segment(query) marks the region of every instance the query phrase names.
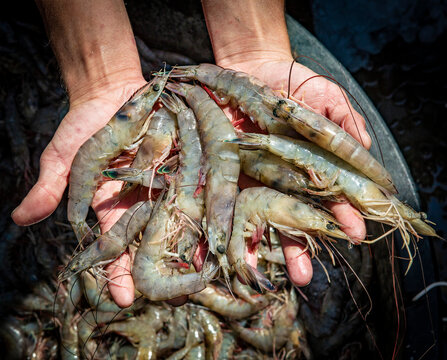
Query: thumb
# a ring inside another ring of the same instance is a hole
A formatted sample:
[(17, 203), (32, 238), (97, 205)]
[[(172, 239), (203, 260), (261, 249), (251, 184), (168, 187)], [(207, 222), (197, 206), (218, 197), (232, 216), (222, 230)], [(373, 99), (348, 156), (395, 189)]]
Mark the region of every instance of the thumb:
[(61, 158), (58, 152), (54, 147), (51, 141), (42, 154), (40, 161), (40, 171), (38, 180), (18, 207), (12, 212), (11, 217), (16, 224), (22, 226), (27, 226), (38, 222), (49, 216), (56, 208), (61, 200), (64, 191), (67, 185), (68, 179), (69, 167), (66, 163), (66, 159)]

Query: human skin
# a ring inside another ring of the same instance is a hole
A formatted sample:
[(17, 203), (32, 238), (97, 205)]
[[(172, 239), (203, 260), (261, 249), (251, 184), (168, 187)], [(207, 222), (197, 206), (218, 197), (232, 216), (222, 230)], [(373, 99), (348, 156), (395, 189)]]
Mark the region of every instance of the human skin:
[[(16, 224), (24, 226), (33, 224), (49, 216), (59, 204), (67, 185), (71, 164), (78, 149), (87, 139), (104, 126), (125, 101), (139, 88), (145, 84), (131, 26), (122, 0), (71, 1), (67, 0), (37, 0), (48, 35), (60, 67), (70, 100), (70, 108), (41, 157), (39, 179), (22, 202), (11, 214)], [(285, 22), (283, 1), (265, 0), (248, 0), (243, 2), (244, 9), (240, 8), (242, 3), (234, 0), (203, 0), (203, 7), (217, 65), (246, 72), (259, 78), (275, 89), (287, 89), (288, 73), (292, 58)], [(294, 96), (304, 100), (307, 104), (336, 122), (344, 124), (346, 130), (359, 139), (350, 110), (339, 88), (322, 77), (303, 82), (315, 73), (296, 63), (291, 82)], [(97, 189), (92, 205), (97, 216), (102, 233), (107, 231), (137, 199), (129, 197), (112, 209), (121, 186), (120, 182), (107, 182)], [(121, 257), (107, 267), (109, 278), (114, 280), (108, 285), (112, 296), (119, 306), (126, 307), (132, 304), (134, 297), (134, 286), (130, 273), (131, 259), (125, 252)], [(282, 237), (283, 248), (291, 280), (298, 285), (306, 285), (312, 278), (312, 269), (309, 255), (292, 240)], [(358, 239), (365, 238), (365, 229), (363, 220), (349, 204), (329, 204), (340, 223), (345, 224), (345, 232)], [(362, 118), (354, 112), (363, 142), (367, 148), (370, 143)], [(205, 253), (201, 246), (195, 259), (196, 268), (200, 268)], [(241, 187), (256, 185), (246, 178), (240, 182)], [(248, 254), (247, 259), (254, 266), (256, 261), (254, 254)], [(176, 304), (183, 303), (184, 299), (175, 299)], [(227, 110), (228, 116), (234, 116), (233, 112)]]

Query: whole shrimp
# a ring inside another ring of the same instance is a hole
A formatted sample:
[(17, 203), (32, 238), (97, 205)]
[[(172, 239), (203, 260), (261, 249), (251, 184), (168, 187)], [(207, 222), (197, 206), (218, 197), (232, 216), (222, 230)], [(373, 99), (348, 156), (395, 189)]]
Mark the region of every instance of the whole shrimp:
[[(286, 234), (293, 236), (305, 236), (307, 244), (313, 255), (318, 249), (318, 245), (312, 236), (322, 237), (327, 236), (350, 240), (346, 234), (340, 230), (334, 218), (321, 210), (314, 208), (302, 202), (297, 198), (286, 195), (275, 190), (263, 187), (245, 189), (239, 194), (236, 202), (233, 229), (228, 251), (228, 258), (233, 268), (242, 279), (256, 291), (261, 292), (263, 288), (270, 290), (275, 289), (268, 279), (245, 261), (245, 257), (247, 246), (245, 237), (258, 234), (261, 228), (261, 235), (266, 224), (273, 227)], [(253, 236), (252, 244), (257, 241)]]
[(169, 233), (173, 230), (170, 226), (171, 211), (172, 205), (168, 202), (172, 199), (173, 191), (175, 184), (171, 183), (167, 199), (162, 202), (155, 211), (151, 218), (143, 235), (143, 238), (136, 254), (134, 264), (132, 270), (132, 276), (137, 290), (152, 301), (165, 300), (201, 291), (212, 278), (217, 270), (217, 266), (209, 262), (205, 263), (204, 267), (201, 273), (181, 273), (178, 269), (171, 267), (167, 264), (166, 258), (172, 255), (167, 251), (168, 247)]
[(204, 199), (202, 191), (197, 191), (200, 187), (200, 177), (202, 165), (202, 151), (196, 119), (192, 110), (187, 107), (174, 93), (173, 96), (162, 95), (162, 102), (177, 115), (178, 120), (180, 149), (179, 160), (180, 164), (176, 177), (176, 206), (180, 212), (181, 217), (186, 218), (181, 220), (184, 225), (182, 236), (177, 245), (179, 257), (185, 262), (190, 263), (197, 247), (200, 234), (198, 227), (201, 222), (204, 215)]
[(59, 276), (59, 280), (63, 281), (71, 276), (94, 266), (106, 264), (114, 260), (125, 251), (127, 247), (145, 227), (150, 218), (152, 210), (152, 206), (150, 201), (144, 202), (142, 201), (135, 204), (126, 211), (116, 223), (112, 226), (110, 230), (100, 236), (92, 243), (82, 251), (75, 255)]
[(209, 249), (217, 258), (227, 281), (229, 268), (226, 253), (231, 232), (232, 218), (236, 196), (238, 189), (237, 184), (240, 168), (239, 149), (224, 140), (230, 140), (235, 132), (232, 124), (220, 108), (201, 87), (185, 84), (177, 84), (169, 83), (166, 88), (185, 97), (187, 102), (193, 110), (197, 118), (200, 136), (205, 157), (205, 170), (206, 176), (205, 199), (207, 230)]
[(245, 113), (263, 129), (272, 134), (280, 134), (294, 137), (292, 128), (311, 141), (316, 143), (321, 147), (335, 154), (369, 177), (375, 182), (392, 193), (396, 193), (397, 191), (387, 170), (356, 140), (339, 126), (325, 117), (291, 100), (276, 96), (270, 88), (254, 77), (244, 73), (231, 70), (224, 69), (212, 64), (201, 64), (193, 66), (181, 66), (174, 69), (171, 76), (198, 80), (214, 90), (220, 95), (230, 98)]
[(80, 243), (86, 235), (90, 243), (93, 239), (93, 233), (85, 220), (95, 192), (101, 177), (101, 171), (105, 169), (110, 161), (119, 155), (122, 151), (131, 147), (144, 135), (149, 124), (147, 120), (154, 104), (162, 92), (168, 75), (155, 78), (135, 93), (129, 101), (124, 104), (105, 126), (85, 142), (78, 151), (72, 163), (69, 181), (67, 216)]
[(416, 237), (423, 235), (439, 237), (433, 228), (429, 225), (425, 214), (417, 212), (413, 209), (385, 191), (379, 186), (341, 159), (311, 143), (277, 135), (247, 134), (240, 134), (240, 139), (233, 141), (247, 148), (265, 149), (286, 160), (324, 180), (329, 184), (335, 184), (340, 191), (345, 195), (352, 204), (364, 214), (365, 218), (391, 225), (393, 230), (399, 229), (411, 258), (409, 266), (412, 262), (411, 252), (409, 248), (410, 233)]

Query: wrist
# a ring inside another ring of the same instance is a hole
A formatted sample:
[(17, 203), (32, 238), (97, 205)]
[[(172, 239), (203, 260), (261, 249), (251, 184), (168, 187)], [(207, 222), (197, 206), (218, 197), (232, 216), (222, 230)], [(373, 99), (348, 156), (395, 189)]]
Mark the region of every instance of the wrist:
[(284, 1), (278, 0), (247, 0), (243, 2), (232, 0), (202, 0), (203, 7), (208, 30), (213, 48), (216, 63), (222, 66), (245, 63), (250, 61), (283, 60), (292, 58), (284, 13)]

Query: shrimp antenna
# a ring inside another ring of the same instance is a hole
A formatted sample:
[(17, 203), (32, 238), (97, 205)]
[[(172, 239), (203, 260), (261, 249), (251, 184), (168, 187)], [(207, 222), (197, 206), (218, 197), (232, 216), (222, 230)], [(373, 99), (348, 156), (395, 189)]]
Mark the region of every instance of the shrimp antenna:
[[(326, 68), (317, 61), (309, 56), (303, 55), (297, 55), (293, 60), (289, 71), (288, 88), (288, 94), (287, 98), (291, 97), (290, 96), (290, 91), (292, 70), (295, 63), (300, 58), (305, 58), (313, 62), (329, 75), (324, 75), (320, 74), (311, 77), (302, 82), (295, 90), (296, 91), (303, 85), (308, 81), (314, 78), (319, 77), (323, 77), (328, 79), (334, 82), (339, 86), (340, 90), (344, 90), (354, 101), (361, 111), (364, 117), (368, 123), (373, 134), (374, 141), (378, 146), (379, 151), (381, 160), (383, 165), (385, 164), (384, 158), (379, 142), (378, 137), (371, 122), (363, 108), (357, 100), (346, 87), (341, 84)], [(345, 93), (341, 91), (343, 96), (345, 99), (357, 130), (357, 132), (363, 145), (363, 141), (356, 121), (353, 115), (351, 107)]]

